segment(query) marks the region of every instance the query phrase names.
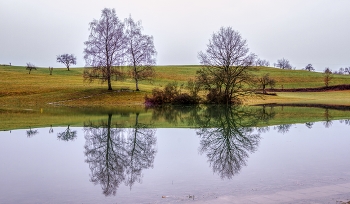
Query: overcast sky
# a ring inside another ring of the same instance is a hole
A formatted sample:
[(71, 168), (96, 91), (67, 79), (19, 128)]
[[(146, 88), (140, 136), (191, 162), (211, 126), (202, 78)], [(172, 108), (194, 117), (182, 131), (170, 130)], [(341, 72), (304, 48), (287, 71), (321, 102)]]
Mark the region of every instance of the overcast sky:
[(77, 67), (86, 66), (83, 57), (84, 41), (88, 40), (89, 30), (89, 23), (94, 19), (100, 19), (102, 8), (115, 8), (118, 17), (122, 20), (130, 15), (136, 20), (141, 20), (144, 28), (144, 34), (152, 35), (158, 53), (157, 58), (157, 65), (177, 65), (200, 64), (197, 55), (199, 51), (204, 50), (213, 32), (217, 32), (221, 26), (230, 26), (235, 30), (240, 32), (243, 38), (247, 40), (250, 51), (269, 61), (271, 65), (279, 59), (284, 58), (288, 59), (294, 68), (300, 69), (311, 63), (319, 72), (328, 66), (333, 70), (337, 70), (341, 67), (350, 67), (350, 0), (185, 0), (59, 0), (0, 0), (0, 64), (24, 65), (28, 62), (44, 67), (52, 66), (57, 67), (65, 67), (56, 62), (56, 55), (66, 53), (75, 54), (77, 58)]

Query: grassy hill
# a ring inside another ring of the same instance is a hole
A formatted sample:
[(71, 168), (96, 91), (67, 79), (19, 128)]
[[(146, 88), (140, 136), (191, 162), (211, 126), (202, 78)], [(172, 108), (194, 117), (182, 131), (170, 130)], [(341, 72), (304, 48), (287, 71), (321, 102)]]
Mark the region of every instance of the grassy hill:
[[(1, 78), (0, 83), (0, 103), (3, 108), (24, 107), (28, 107), (32, 106), (41, 107), (56, 105), (77, 107), (98, 106), (108, 107), (109, 106), (124, 106), (143, 105), (144, 95), (149, 94), (154, 87), (162, 87), (169, 82), (176, 81), (180, 84), (185, 83), (191, 78), (194, 78), (196, 73), (200, 66), (159, 66), (155, 67), (157, 75), (152, 83), (145, 81), (140, 82), (140, 92), (133, 92), (135, 85), (131, 78), (124, 81), (112, 81), (113, 91), (107, 91), (107, 84), (100, 84), (99, 80), (92, 83), (84, 82), (82, 75), (84, 68), (73, 68), (69, 71), (64, 68), (54, 68), (52, 75), (49, 75), (49, 68), (40, 68), (33, 70), (30, 75), (25, 67), (17, 66), (0, 66), (0, 74)], [(251, 98), (246, 101), (247, 104), (274, 103), (317, 103), (343, 105), (350, 105), (350, 91), (334, 91), (330, 92), (308, 93), (292, 92), (294, 93), (282, 92), (275, 96), (269, 96), (262, 98)], [(282, 88), (286, 89), (293, 88), (311, 88), (324, 86), (323, 77), (323, 73), (310, 72), (302, 70), (283, 70), (276, 68), (258, 67), (252, 70), (252, 73), (259, 76), (267, 73), (277, 81), (276, 88)], [(334, 75), (329, 85), (350, 84), (350, 75)], [(125, 91), (125, 89), (130, 89), (130, 91)]]

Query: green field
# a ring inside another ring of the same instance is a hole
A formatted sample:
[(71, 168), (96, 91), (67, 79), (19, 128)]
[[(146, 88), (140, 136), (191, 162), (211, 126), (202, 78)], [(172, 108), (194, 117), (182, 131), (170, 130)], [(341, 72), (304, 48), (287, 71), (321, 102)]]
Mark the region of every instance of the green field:
[[(155, 66), (156, 76), (152, 82), (144, 81), (140, 83), (140, 92), (133, 92), (135, 85), (131, 79), (127, 79), (123, 81), (112, 81), (113, 91), (107, 91), (107, 84), (100, 84), (98, 80), (92, 83), (84, 82), (82, 75), (84, 68), (72, 68), (70, 72), (63, 68), (54, 68), (53, 75), (49, 75), (49, 68), (40, 68), (32, 71), (30, 75), (25, 67), (17, 66), (0, 66), (0, 72), (1, 78), (0, 103), (2, 108), (31, 107), (50, 107), (54, 105), (58, 106), (81, 107), (100, 107), (133, 106), (142, 105), (146, 94), (150, 94), (152, 89), (156, 87), (161, 87), (170, 82), (176, 81), (180, 84), (185, 83), (191, 78), (194, 78), (196, 73), (200, 66)], [(280, 92), (275, 96), (258, 97), (248, 98), (244, 103), (249, 104), (274, 103), (304, 103), (325, 104), (350, 105), (350, 91), (330, 91), (332, 92), (304, 93), (299, 93)], [(277, 68), (257, 67), (250, 72), (261, 77), (264, 73), (269, 73), (271, 77), (277, 81), (275, 88), (281, 88), (283, 84), (284, 89), (293, 88), (302, 88), (319, 87), (324, 86), (323, 77), (322, 73), (311, 72), (300, 70), (282, 70)], [(350, 84), (350, 75), (335, 75), (331, 81), (329, 85)], [(121, 91), (121, 89), (129, 89), (129, 91)]]

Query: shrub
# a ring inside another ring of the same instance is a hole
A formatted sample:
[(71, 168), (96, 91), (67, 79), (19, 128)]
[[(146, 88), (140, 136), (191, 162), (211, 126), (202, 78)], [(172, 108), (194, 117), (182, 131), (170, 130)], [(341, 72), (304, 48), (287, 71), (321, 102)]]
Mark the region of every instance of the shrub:
[(168, 103), (175, 104), (198, 104), (199, 100), (197, 96), (192, 96), (186, 93), (181, 93), (181, 88), (179, 88), (177, 83), (175, 82), (171, 82), (173, 83), (168, 83), (164, 88), (163, 90), (156, 88), (152, 90), (152, 95), (151, 97), (145, 96), (145, 104), (149, 106), (159, 105), (164, 104), (170, 104)]

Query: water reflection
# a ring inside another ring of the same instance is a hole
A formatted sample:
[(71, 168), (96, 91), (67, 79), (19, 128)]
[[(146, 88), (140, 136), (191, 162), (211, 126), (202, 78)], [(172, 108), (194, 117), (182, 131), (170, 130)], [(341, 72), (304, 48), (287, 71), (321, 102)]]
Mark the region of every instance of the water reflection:
[[(106, 120), (84, 122), (85, 150), (86, 162), (91, 170), (90, 181), (101, 186), (104, 196), (115, 195), (119, 186), (123, 183), (130, 188), (137, 182), (142, 182), (142, 173), (144, 169), (152, 168), (157, 151), (155, 146), (157, 141), (155, 136), (156, 130), (152, 124), (157, 122), (163, 125), (164, 120), (173, 126), (183, 126), (195, 128), (200, 142), (198, 150), (199, 154), (205, 155), (212, 170), (223, 179), (230, 179), (241, 171), (242, 167), (246, 165), (249, 155), (257, 150), (261, 133), (266, 133), (273, 129), (282, 134), (288, 133), (293, 125), (280, 123), (292, 121), (275, 119), (277, 110), (272, 106), (251, 107), (233, 106), (162, 106), (153, 108), (147, 118), (138, 113), (125, 112), (119, 113), (114, 112), (109, 114), (105, 113)], [(77, 137), (77, 131), (71, 129), (69, 124), (64, 131), (57, 133), (57, 139), (65, 141), (74, 141)], [(319, 115), (323, 120), (323, 125), (327, 128), (332, 125), (332, 119), (338, 117), (326, 107)], [(26, 131), (29, 138), (38, 133), (39, 131), (30, 129)], [(306, 127), (312, 128), (315, 122), (305, 122)], [(134, 124), (127, 128), (125, 124), (129, 123), (131, 117)], [(339, 121), (350, 126), (350, 119)], [(290, 111), (285, 115), (292, 116), (296, 113)], [(52, 125), (48, 132), (53, 133)], [(278, 112), (280, 118), (285, 117)], [(271, 126), (271, 122), (278, 125)], [(152, 121), (147, 123), (139, 121)], [(119, 120), (114, 119), (119, 117)]]
[(277, 130), (277, 132), (284, 134), (288, 132), (289, 132), (289, 131), (292, 126), (292, 124), (280, 124), (282, 125), (278, 125), (273, 128), (276, 130)]
[(30, 138), (39, 133), (38, 130), (32, 130), (30, 126), (30, 129), (26, 131), (27, 137)]
[[(65, 131), (58, 133), (57, 132), (57, 137), (59, 140), (66, 141), (74, 141), (72, 140), (76, 139), (77, 135), (77, 131), (73, 131), (70, 129), (70, 125), (68, 125), (67, 129)], [(53, 131), (52, 127), (49, 131), (50, 133), (50, 131), (54, 132)]]
[(333, 123), (331, 119), (332, 119), (332, 117), (329, 112), (329, 109), (327, 108), (326, 107), (324, 115), (325, 119), (325, 121), (323, 123), (326, 128), (328, 128), (333, 125), (331, 124)]
[(254, 130), (258, 122), (264, 121), (266, 122), (274, 116), (273, 110), (267, 111), (264, 106), (262, 109), (255, 110), (238, 107), (219, 107), (213, 106), (206, 109), (198, 124), (197, 134), (200, 138), (200, 145), (199, 152), (206, 155), (210, 164), (215, 172), (219, 174), (221, 178), (225, 178), (230, 179), (241, 170), (242, 166), (246, 166), (246, 161), (249, 156), (249, 153), (253, 153), (257, 149), (260, 138), (260, 133)]
[(104, 195), (115, 195), (118, 187), (123, 182), (131, 188), (135, 181), (141, 182), (142, 174), (142, 170), (153, 167), (154, 158), (156, 153), (155, 144), (156, 146), (155, 129), (149, 128), (149, 125), (139, 123), (138, 118), (139, 114), (136, 114), (135, 124), (131, 129), (124, 128), (120, 128), (117, 123), (112, 124), (112, 114), (108, 114), (108, 118), (107, 121), (103, 120), (98, 123), (89, 122), (84, 125), (84, 130), (86, 142), (85, 147), (86, 162), (88, 163), (91, 171), (91, 182), (101, 185)]

